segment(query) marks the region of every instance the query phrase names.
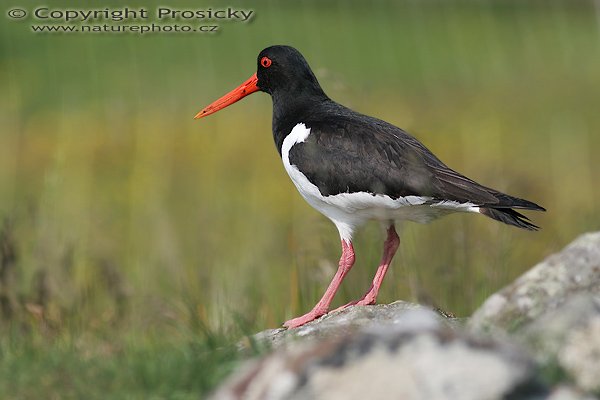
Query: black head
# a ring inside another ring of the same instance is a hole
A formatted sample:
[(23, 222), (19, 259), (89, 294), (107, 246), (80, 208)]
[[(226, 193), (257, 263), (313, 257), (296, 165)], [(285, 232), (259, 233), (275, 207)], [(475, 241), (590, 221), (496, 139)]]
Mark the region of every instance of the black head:
[(257, 59), (257, 72), (235, 89), (212, 103), (197, 114), (196, 119), (209, 115), (236, 102), (246, 96), (259, 90), (270, 94), (273, 98), (274, 104), (281, 103), (297, 103), (308, 99), (312, 101), (316, 100), (327, 99), (310, 67), (299, 51), (289, 46), (278, 45), (269, 47), (261, 51)]
[(274, 95), (284, 91), (289, 94), (298, 94), (304, 92), (312, 92), (323, 93), (323, 92), (316, 78), (307, 62), (300, 52), (294, 48), (289, 46), (278, 45), (269, 47), (261, 51), (257, 59), (257, 68), (258, 86), (260, 90), (268, 93)]

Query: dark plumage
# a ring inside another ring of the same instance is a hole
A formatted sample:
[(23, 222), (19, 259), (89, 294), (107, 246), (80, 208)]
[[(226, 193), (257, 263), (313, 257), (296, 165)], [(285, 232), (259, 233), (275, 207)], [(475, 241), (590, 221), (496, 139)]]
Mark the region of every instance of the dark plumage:
[[(403, 130), (384, 121), (358, 113), (331, 100), (321, 91), (321, 95), (304, 106), (294, 119), (304, 122), (312, 131), (306, 142), (296, 144), (290, 151), (290, 161), (316, 186), (324, 197), (341, 193), (364, 192), (387, 195), (395, 199), (409, 195), (434, 197), (432, 203), (445, 200), (474, 204), (482, 208), (482, 214), (502, 222), (525, 229), (534, 230), (539, 227), (527, 221), (527, 217), (510, 208), (546, 211), (542, 207), (530, 201), (511, 196), (481, 185), (449, 168), (415, 138)], [(275, 114), (273, 127), (286, 126), (273, 131), (279, 154), (288, 124), (281, 123)]]

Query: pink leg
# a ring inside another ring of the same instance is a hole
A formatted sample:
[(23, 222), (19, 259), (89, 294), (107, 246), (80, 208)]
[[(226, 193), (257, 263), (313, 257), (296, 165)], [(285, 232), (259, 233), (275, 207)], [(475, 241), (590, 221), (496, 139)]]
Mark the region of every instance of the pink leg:
[(353, 265), (355, 260), (355, 256), (354, 249), (351, 242), (342, 240), (342, 254), (339, 263), (338, 269), (321, 300), (319, 301), (311, 311), (304, 315), (285, 322), (284, 326), (288, 328), (293, 328), (298, 327), (319, 317), (325, 314), (329, 311), (329, 307), (342, 281)]
[(390, 264), (399, 246), (400, 241), (393, 224), (387, 229), (387, 238), (384, 244), (384, 250), (382, 258), (370, 288), (360, 300), (351, 302), (337, 309), (337, 310), (345, 308), (352, 305), (368, 305), (375, 304), (379, 289)]

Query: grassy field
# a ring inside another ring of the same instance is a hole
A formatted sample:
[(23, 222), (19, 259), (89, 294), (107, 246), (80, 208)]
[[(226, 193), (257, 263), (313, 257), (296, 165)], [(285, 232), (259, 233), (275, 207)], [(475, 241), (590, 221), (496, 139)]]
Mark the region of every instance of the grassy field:
[[(236, 363), (235, 342), (245, 334), (280, 325), (285, 320), (308, 310), (320, 297), (335, 269), (340, 250), (335, 226), (304, 203), (285, 174), (270, 134), (271, 104), (267, 94), (257, 94), (201, 122), (191, 119), (197, 111), (253, 74), (257, 52), (270, 44), (290, 44), (302, 50), (330, 97), (363, 113), (374, 115), (409, 130), (453, 168), (482, 183), (546, 206), (548, 213), (530, 215), (543, 229), (536, 233), (520, 231), (477, 216), (453, 215), (428, 226), (405, 224), (401, 231), (401, 247), (382, 289), (380, 302), (402, 299), (429, 303), (462, 317), (470, 314), (486, 297), (583, 232), (600, 228), (600, 176), (596, 159), (600, 149), (600, 10), (595, 2), (429, 1), (276, 2), (169, 2), (174, 9), (234, 7), (256, 10), (250, 23), (223, 22), (219, 34), (42, 34), (30, 32), (31, 18), (19, 22), (3, 18), (0, 23), (0, 309), (0, 399), (126, 398), (183, 399), (205, 395)], [(335, 301), (336, 305), (360, 296), (367, 289), (379, 259), (383, 234), (378, 224), (366, 226), (356, 237), (357, 263)], [(90, 1), (86, 8), (121, 7), (117, 1)], [(18, 6), (29, 11), (39, 5), (36, 1), (22, 0)], [(159, 3), (131, 1), (128, 6), (152, 8)], [(75, 2), (62, 2), (62, 8), (75, 8)]]

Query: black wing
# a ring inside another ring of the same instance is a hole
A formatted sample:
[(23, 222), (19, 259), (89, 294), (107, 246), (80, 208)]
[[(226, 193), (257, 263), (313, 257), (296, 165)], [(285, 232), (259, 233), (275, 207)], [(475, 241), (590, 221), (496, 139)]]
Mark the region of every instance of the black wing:
[(290, 163), (297, 166), (302, 173), (318, 187), (323, 197), (341, 193), (364, 192), (387, 195), (394, 198), (412, 195), (432, 197), (435, 201), (448, 200), (463, 203), (470, 202), (482, 207), (499, 208), (517, 208), (543, 210), (543, 208), (529, 201), (513, 197), (481, 185), (449, 168), (416, 139), (401, 129), (380, 120), (352, 112), (341, 112), (334, 118), (315, 118), (305, 124), (311, 131), (306, 141), (293, 146), (290, 151)]

